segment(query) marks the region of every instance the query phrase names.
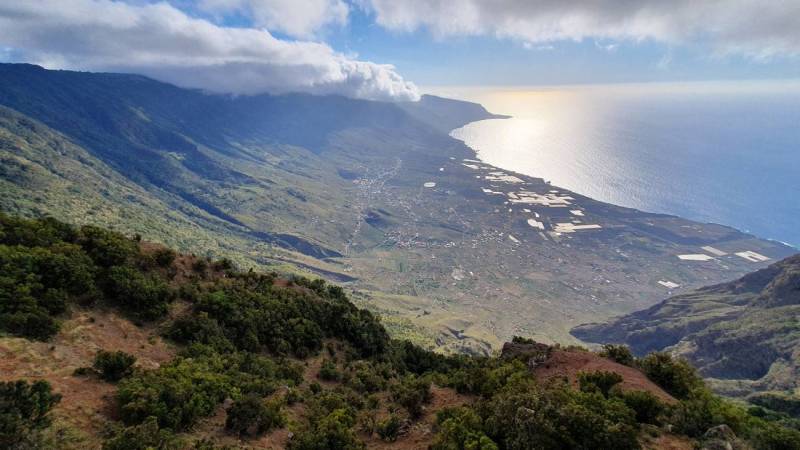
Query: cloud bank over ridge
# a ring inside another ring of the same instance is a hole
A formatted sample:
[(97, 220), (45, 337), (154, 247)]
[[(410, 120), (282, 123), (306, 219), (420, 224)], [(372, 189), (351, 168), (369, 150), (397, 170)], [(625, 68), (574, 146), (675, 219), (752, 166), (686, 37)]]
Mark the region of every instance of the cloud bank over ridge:
[[(53, 68), (130, 72), (143, 74), (184, 87), (236, 94), (281, 93), (298, 91), (322, 94), (334, 93), (359, 98), (382, 100), (416, 100), (420, 96), (414, 84), (403, 79), (392, 66), (357, 60), (337, 52), (325, 43), (275, 38), (267, 29), (225, 27), (200, 18), (195, 18), (167, 3), (130, 4), (108, 0), (41, 0), (36, 2), (0, 0), (0, 45), (22, 56), (23, 60)], [(318, 25), (301, 25), (296, 28), (300, 33), (305, 26), (309, 31)]]

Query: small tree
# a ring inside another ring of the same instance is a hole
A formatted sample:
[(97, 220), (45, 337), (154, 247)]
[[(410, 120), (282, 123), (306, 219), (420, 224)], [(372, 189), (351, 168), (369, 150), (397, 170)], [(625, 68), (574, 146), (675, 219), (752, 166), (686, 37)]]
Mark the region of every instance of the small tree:
[(648, 392), (642, 391), (615, 392), (615, 396), (621, 398), (628, 408), (632, 409), (635, 413), (637, 422), (658, 425), (660, 415), (666, 411), (666, 405), (654, 395)]
[(423, 411), (423, 405), (429, 403), (433, 397), (430, 389), (431, 383), (425, 379), (409, 376), (396, 385), (392, 387), (392, 396), (395, 401), (407, 409), (409, 413), (413, 418), (417, 418), (421, 416)]
[(112, 382), (115, 382), (129, 375), (133, 372), (133, 366), (136, 360), (134, 356), (124, 352), (120, 351), (111, 352), (107, 351), (99, 351), (95, 357), (93, 366), (99, 373), (102, 379)]
[(638, 364), (647, 377), (674, 396), (680, 399), (688, 398), (692, 391), (703, 386), (703, 382), (689, 363), (684, 360), (672, 357), (669, 353), (663, 352), (653, 352), (639, 360)]
[(585, 392), (598, 391), (603, 394), (604, 397), (608, 397), (611, 388), (623, 381), (623, 377), (615, 372), (603, 371), (597, 371), (593, 372), (578, 372), (578, 378), (580, 389)]
[(23, 441), (33, 431), (43, 429), (50, 425), (49, 411), (61, 400), (61, 395), (52, 393), (50, 384), (44, 381), (36, 381), (31, 384), (22, 380), (18, 381), (0, 383), (0, 448), (9, 448)]
[(103, 444), (102, 450), (134, 450), (147, 449), (170, 450), (176, 450), (183, 448), (176, 437), (169, 431), (164, 429), (160, 429), (156, 418), (151, 416), (141, 424), (129, 427), (121, 428)]
[(333, 360), (328, 359), (324, 359), (321, 365), (320, 370), (318, 375), (320, 379), (328, 381), (339, 381), (341, 378), (341, 373), (337, 369), (336, 365)]
[(172, 265), (177, 256), (176, 252), (171, 249), (167, 248), (162, 248), (155, 251), (154, 255), (154, 259), (157, 265), (161, 267), (168, 267)]
[(281, 411), (281, 404), (277, 402), (266, 402), (258, 396), (253, 394), (249, 394), (233, 404), (228, 411), (226, 422), (226, 429), (230, 432), (239, 435), (246, 434), (259, 435), (274, 428), (280, 427), (284, 425), (286, 420)]
[(380, 438), (385, 441), (390, 442), (396, 441), (400, 433), (402, 426), (402, 420), (397, 415), (393, 414), (386, 419), (378, 423), (377, 428), (377, 432)]
[(635, 358), (630, 350), (630, 348), (625, 345), (605, 344), (603, 349), (599, 354), (618, 363), (631, 367), (635, 366)]

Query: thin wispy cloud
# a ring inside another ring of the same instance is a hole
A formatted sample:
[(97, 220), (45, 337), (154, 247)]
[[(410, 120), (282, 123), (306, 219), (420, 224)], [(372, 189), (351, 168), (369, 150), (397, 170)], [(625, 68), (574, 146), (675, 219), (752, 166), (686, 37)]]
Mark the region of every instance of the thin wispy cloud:
[[(335, 93), (359, 98), (389, 100), (416, 100), (419, 95), (415, 86), (402, 78), (392, 66), (357, 60), (337, 52), (325, 43), (299, 40), (285, 40), (274, 37), (267, 29), (225, 27), (206, 20), (195, 18), (167, 3), (147, 4), (130, 4), (105, 0), (42, 0), (34, 2), (1, 0), (0, 5), (0, 45), (11, 49), (20, 59), (53, 68), (131, 72), (143, 74), (184, 87), (236, 94), (280, 93), (298, 91), (316, 93)], [(311, 30), (317, 25), (297, 25), (298, 33), (306, 26)]]

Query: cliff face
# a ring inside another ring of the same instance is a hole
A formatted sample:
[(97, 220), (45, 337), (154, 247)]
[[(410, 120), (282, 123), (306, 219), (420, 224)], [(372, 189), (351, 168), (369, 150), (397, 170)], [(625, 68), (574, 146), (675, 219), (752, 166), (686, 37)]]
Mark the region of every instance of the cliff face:
[(611, 342), (628, 344), (637, 355), (657, 350), (670, 350), (687, 358), (697, 367), (702, 375), (716, 380), (714, 384), (721, 391), (736, 395), (745, 395), (754, 391), (773, 390), (793, 390), (797, 388), (800, 365), (800, 255), (795, 255), (734, 281), (697, 290), (690, 293), (669, 298), (648, 309), (624, 316), (605, 324), (585, 324), (572, 330), (573, 335), (587, 342)]

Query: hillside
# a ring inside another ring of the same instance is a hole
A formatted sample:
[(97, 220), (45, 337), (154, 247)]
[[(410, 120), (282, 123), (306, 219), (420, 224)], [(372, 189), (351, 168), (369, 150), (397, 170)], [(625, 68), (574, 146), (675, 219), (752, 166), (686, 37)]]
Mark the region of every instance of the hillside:
[(578, 327), (572, 332), (583, 341), (623, 343), (639, 354), (655, 351), (667, 350), (686, 358), (698, 368), (700, 374), (712, 380), (712, 385), (717, 391), (736, 396), (745, 396), (754, 392), (779, 391), (796, 396), (800, 389), (800, 322), (800, 255), (795, 255), (734, 281), (713, 286), (669, 298), (650, 308), (614, 320), (605, 324), (591, 324)]
[(302, 278), (236, 271), (227, 260), (210, 261), (93, 226), (74, 227), (51, 219), (29, 221), (0, 215), (0, 406), (0, 446), (12, 449), (194, 449), (287, 448), (296, 450), (386, 448), (443, 449), (681, 448), (752, 445), (756, 449), (800, 448), (800, 424), (783, 415), (762, 409), (748, 411), (711, 395), (688, 365), (663, 353), (635, 359), (624, 348), (608, 347), (599, 355), (576, 347), (551, 346), (516, 337), (497, 357), (442, 356), (405, 341), (391, 340), (376, 316), (353, 305), (340, 287)]
[(417, 103), (382, 103), (331, 96), (295, 95), (223, 96), (182, 89), (137, 75), (52, 71), (29, 65), (1, 64), (0, 75), (0, 211), (34, 218), (44, 214), (75, 223), (102, 225), (200, 255), (231, 260), (242, 267), (312, 275), (347, 284), (357, 304), (381, 315), (392, 335), (408, 338), (428, 348), (488, 354), (514, 335), (529, 335), (546, 342), (577, 342), (568, 332), (573, 326), (649, 307), (671, 290), (685, 291), (737, 277), (794, 253), (794, 249), (719, 225), (701, 223), (604, 204), (549, 184), (544, 180), (504, 171), (475, 160), (475, 152), (448, 136), (449, 129), (473, 120), (498, 118), (479, 105), (428, 96)]

